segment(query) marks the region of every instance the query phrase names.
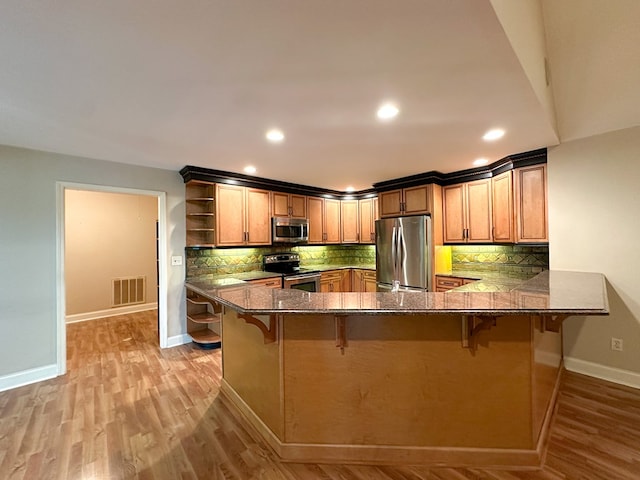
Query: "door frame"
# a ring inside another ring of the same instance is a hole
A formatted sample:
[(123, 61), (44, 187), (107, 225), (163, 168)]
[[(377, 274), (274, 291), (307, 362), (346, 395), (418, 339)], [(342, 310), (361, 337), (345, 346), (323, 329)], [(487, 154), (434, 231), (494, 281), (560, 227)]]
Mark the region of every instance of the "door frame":
[(168, 282), (167, 237), (167, 221), (166, 192), (110, 186), (65, 182), (56, 182), (56, 277), (57, 357), (57, 375), (64, 375), (66, 371), (66, 289), (64, 264), (65, 266), (65, 190), (75, 190), (150, 196), (157, 198), (158, 212), (158, 259), (159, 281), (158, 302), (159, 342), (160, 348), (168, 348), (168, 336), (167, 332), (168, 320)]

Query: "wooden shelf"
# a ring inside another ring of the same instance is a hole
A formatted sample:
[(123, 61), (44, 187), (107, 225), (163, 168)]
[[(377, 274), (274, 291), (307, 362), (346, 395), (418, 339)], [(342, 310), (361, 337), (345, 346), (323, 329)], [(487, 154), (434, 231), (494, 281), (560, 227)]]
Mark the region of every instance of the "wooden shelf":
[(195, 323), (201, 323), (205, 324), (212, 323), (219, 323), (221, 320), (221, 314), (215, 314), (208, 312), (204, 312), (200, 313), (187, 314), (187, 318)]
[(214, 201), (213, 200), (215, 199), (212, 197), (193, 197), (189, 198), (186, 198), (187, 201), (204, 202)]
[(194, 181), (188, 181), (185, 186), (186, 214), (186, 231), (187, 235), (186, 242), (186, 247), (211, 247), (215, 245), (215, 188), (214, 184), (208, 182)]
[(221, 337), (215, 332), (208, 329), (199, 330), (188, 332), (194, 342), (202, 344), (206, 344), (221, 343)]
[(212, 349), (221, 347), (221, 337), (220, 333), (221, 329), (222, 310), (220, 305), (203, 297), (191, 289), (187, 288), (186, 297), (186, 307), (187, 332), (195, 343), (206, 349)]

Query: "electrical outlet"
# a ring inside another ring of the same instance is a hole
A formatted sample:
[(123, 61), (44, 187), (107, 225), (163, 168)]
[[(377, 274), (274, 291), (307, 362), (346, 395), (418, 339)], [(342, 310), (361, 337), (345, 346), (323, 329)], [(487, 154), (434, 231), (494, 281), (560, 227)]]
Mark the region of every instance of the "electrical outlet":
[(171, 259), (171, 265), (174, 266), (178, 266), (182, 265), (182, 256), (172, 256)]
[(623, 351), (623, 340), (621, 339), (616, 338), (612, 337), (611, 340), (611, 350), (618, 351)]

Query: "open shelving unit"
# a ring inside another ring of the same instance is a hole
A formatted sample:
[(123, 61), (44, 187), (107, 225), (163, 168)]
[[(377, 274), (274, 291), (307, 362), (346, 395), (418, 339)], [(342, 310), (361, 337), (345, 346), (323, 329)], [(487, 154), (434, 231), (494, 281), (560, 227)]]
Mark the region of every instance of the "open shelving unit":
[(222, 311), (222, 307), (214, 302), (208, 300), (191, 290), (187, 288), (187, 331), (194, 343), (203, 348), (212, 349), (221, 347), (221, 330), (220, 330)]
[(192, 180), (185, 184), (186, 216), (186, 247), (215, 247), (215, 183)]

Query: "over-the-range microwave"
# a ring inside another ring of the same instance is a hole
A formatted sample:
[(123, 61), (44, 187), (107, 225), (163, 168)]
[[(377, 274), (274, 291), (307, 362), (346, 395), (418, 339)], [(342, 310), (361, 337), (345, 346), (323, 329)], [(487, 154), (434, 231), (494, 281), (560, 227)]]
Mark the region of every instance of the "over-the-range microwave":
[(308, 241), (309, 223), (308, 219), (281, 217), (272, 217), (272, 243), (305, 243)]

